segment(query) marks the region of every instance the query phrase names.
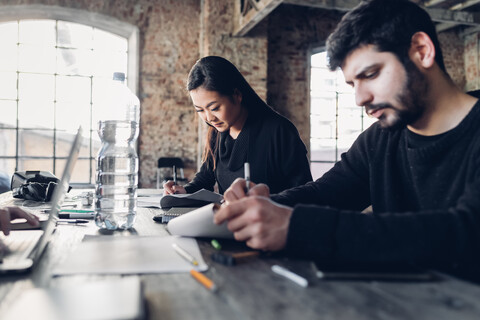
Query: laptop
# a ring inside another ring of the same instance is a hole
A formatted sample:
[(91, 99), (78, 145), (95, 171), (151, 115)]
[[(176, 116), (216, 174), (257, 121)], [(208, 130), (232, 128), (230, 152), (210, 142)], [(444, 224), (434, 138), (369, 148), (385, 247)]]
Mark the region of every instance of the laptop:
[(51, 202), (51, 208), (48, 219), (42, 225), (42, 230), (32, 230), (12, 231), (9, 236), (5, 236), (2, 232), (0, 235), (0, 251), (3, 255), (0, 262), (0, 275), (6, 274), (19, 273), (30, 271), (34, 265), (38, 262), (56, 227), (59, 212), (69, 187), (69, 183), (74, 166), (78, 157), (81, 144), (82, 130), (80, 126), (75, 137), (60, 181), (55, 188)]

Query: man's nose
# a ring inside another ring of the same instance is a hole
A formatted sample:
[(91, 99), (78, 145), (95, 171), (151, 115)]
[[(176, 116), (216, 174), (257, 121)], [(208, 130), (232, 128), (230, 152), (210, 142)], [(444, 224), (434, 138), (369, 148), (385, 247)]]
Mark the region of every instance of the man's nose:
[(371, 92), (366, 85), (358, 84), (355, 87), (355, 96), (356, 104), (359, 106), (364, 106), (370, 104), (373, 100), (373, 96)]

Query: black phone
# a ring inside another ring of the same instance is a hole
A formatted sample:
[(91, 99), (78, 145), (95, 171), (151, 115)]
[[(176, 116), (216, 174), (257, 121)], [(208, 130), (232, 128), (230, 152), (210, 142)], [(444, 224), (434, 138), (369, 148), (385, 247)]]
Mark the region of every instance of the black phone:
[(153, 216), (153, 220), (156, 222), (162, 223), (163, 213), (160, 214), (157, 214)]
[(316, 275), (318, 278), (326, 280), (368, 280), (391, 281), (431, 281), (436, 279), (435, 274), (427, 270), (412, 264), (402, 263), (350, 263), (342, 262), (318, 261), (313, 263)]

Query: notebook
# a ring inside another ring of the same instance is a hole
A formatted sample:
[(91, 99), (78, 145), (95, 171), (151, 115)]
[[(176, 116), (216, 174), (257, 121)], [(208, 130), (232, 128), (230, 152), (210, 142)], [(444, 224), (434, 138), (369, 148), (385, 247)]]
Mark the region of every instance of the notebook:
[(223, 199), (222, 195), (205, 189), (201, 189), (194, 193), (188, 194), (172, 194), (164, 195), (160, 200), (160, 208), (181, 207), (199, 207), (204, 206), (210, 203), (220, 203)]
[(153, 218), (154, 221), (163, 223), (167, 223), (172, 219), (180, 216), (196, 209), (195, 207), (173, 207), (168, 210), (168, 211), (156, 214)]
[(219, 225), (214, 224), (213, 220), (214, 212), (214, 203), (199, 208), (170, 220), (167, 225), (168, 232), (173, 235), (188, 237), (198, 237), (219, 238), (234, 239), (233, 234), (227, 227), (226, 223)]
[(70, 152), (60, 181), (56, 187), (52, 196), (51, 204), (51, 208), (48, 219), (42, 226), (42, 230), (32, 230), (12, 231), (8, 237), (0, 233), (0, 250), (2, 254), (0, 265), (0, 275), (5, 274), (28, 272), (39, 260), (55, 229), (59, 211), (69, 187), (69, 183), (72, 172), (80, 150), (82, 130), (80, 126), (72, 144)]

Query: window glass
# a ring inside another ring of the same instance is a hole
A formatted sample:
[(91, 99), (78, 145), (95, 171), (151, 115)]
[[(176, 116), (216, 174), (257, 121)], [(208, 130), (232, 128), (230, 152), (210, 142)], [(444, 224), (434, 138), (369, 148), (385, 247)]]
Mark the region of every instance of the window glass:
[(71, 182), (93, 183), (95, 174), (95, 159), (100, 146), (95, 119), (104, 105), (94, 102), (96, 96), (101, 95), (107, 82), (111, 81), (113, 72), (124, 72), (127, 76), (128, 56), (128, 39), (87, 25), (58, 20), (18, 20), (9, 22), (0, 23), (0, 38), (2, 42), (0, 53), (0, 109), (2, 113), (0, 120), (0, 170), (10, 175), (16, 170), (47, 170), (57, 175), (61, 174), (74, 136), (79, 126), (83, 126), (83, 141), (78, 161)]
[(87, 76), (92, 74), (95, 65), (93, 53), (91, 49), (85, 49), (57, 48), (57, 73), (63, 75), (82, 75)]
[[(93, 28), (89, 26), (68, 22), (62, 21), (58, 21), (57, 28), (57, 46), (65, 48), (90, 49), (94, 48), (93, 47)], [(108, 39), (108, 32), (106, 36)]]
[(310, 140), (311, 158), (311, 167), (313, 178), (316, 179), (320, 177), (334, 165), (336, 161), (340, 160), (342, 153), (347, 151), (361, 132), (371, 125), (375, 120), (364, 116), (364, 110), (356, 105), (353, 89), (345, 83), (342, 71), (336, 71), (333, 72), (328, 69), (326, 52), (321, 52), (311, 56), (311, 114), (310, 118), (311, 124), (311, 136)]
[(0, 23), (0, 37), (2, 40), (2, 46), (7, 45), (16, 45), (18, 41), (18, 24), (15, 20), (15, 22), (12, 22)]
[[(48, 130), (42, 130), (20, 129), (19, 132), (18, 143), (19, 147), (18, 156), (39, 157), (46, 157), (51, 158), (53, 155), (53, 132)], [(27, 166), (25, 170), (41, 170), (33, 166), (29, 168)], [(26, 158), (23, 162), (24, 164), (29, 163)], [(49, 163), (52, 164), (52, 160), (49, 160)]]
[(1, 119), (0, 124), (0, 128), (15, 128), (16, 126), (17, 112), (17, 105), (16, 101), (2, 100), (0, 100)]
[(91, 81), (90, 77), (64, 76), (57, 76), (55, 84), (56, 88), (55, 93), (57, 102), (73, 102), (86, 104), (90, 104), (91, 94)]
[[(7, 128), (3, 127), (0, 131), (0, 156), (8, 156), (14, 154), (15, 154), (16, 142), (16, 130), (7, 127)], [(7, 165), (7, 164), (4, 160), (6, 159), (0, 159), (0, 165)]]
[(6, 99), (15, 100), (17, 97), (17, 73), (15, 72), (1, 72), (0, 70), (0, 99)]
[[(2, 48), (0, 51), (0, 71), (15, 71), (17, 70), (18, 58), (17, 52), (18, 48), (17, 49), (17, 44), (3, 44), (2, 42)], [(0, 38), (1, 40), (1, 36), (0, 34)]]
[(56, 51), (54, 46), (46, 46), (34, 44), (19, 44), (18, 49), (19, 53), (18, 62), (18, 67), (19, 71), (27, 72), (42, 73), (47, 73), (54, 74), (55, 72), (56, 59), (55, 52)]
[(19, 23), (19, 37), (18, 42), (24, 44), (25, 44), (55, 47), (56, 44), (55, 39), (56, 39), (55, 34), (56, 33), (54, 20), (21, 20)]

